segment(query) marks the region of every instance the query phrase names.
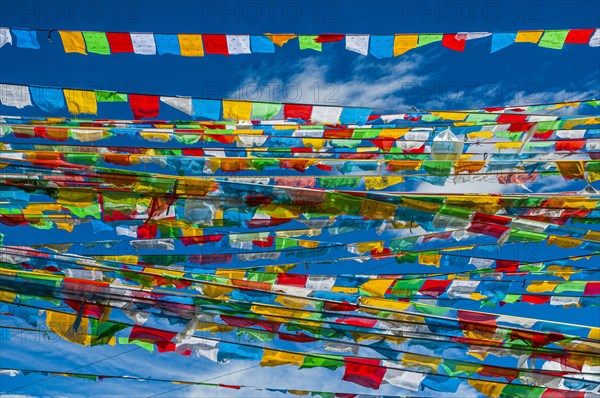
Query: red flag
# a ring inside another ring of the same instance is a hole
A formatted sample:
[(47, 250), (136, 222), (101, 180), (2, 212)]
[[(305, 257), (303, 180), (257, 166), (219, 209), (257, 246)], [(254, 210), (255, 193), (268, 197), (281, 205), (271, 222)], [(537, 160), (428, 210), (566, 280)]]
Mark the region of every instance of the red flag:
[(584, 148), (586, 141), (584, 140), (564, 140), (560, 141), (557, 141), (556, 144), (555, 148), (557, 152), (562, 151), (575, 152)]
[(358, 306), (357, 304), (352, 304), (345, 301), (343, 301), (340, 303), (335, 302), (325, 301), (323, 307), (324, 310), (329, 311), (337, 311), (344, 312), (353, 311), (357, 310)]
[(235, 316), (225, 315), (220, 315), (220, 317), (226, 324), (231, 326), (247, 328), (251, 326), (257, 326), (262, 328), (269, 332), (278, 332), (281, 325), (280, 322), (252, 319)]
[(496, 237), (494, 238), (499, 238), (505, 233), (511, 229), (509, 227), (494, 225), (490, 225), (483, 223), (473, 221), (467, 231), (486, 235)]
[(278, 275), (277, 280), (277, 284), (292, 286), (301, 287), (305, 287), (308, 276), (301, 274), (291, 274), (283, 273)]
[(489, 333), (493, 333), (496, 331), (497, 325), (496, 321), (498, 316), (488, 314), (472, 312), (472, 311), (459, 310), (457, 313), (457, 318), (458, 316), (460, 326), (463, 331), (472, 330), (484, 332)]
[(463, 52), (465, 48), (466, 41), (466, 37), (464, 35), (454, 34), (444, 34), (442, 40), (442, 45), (447, 48), (451, 49), (455, 51)]
[(586, 296), (600, 295), (600, 282), (588, 281), (585, 288), (583, 295)]
[(546, 140), (550, 138), (554, 132), (554, 130), (547, 130), (549, 131), (541, 132), (537, 132), (534, 134), (534, 138), (539, 139)]
[(355, 129), (325, 129), (323, 135), (324, 138), (342, 138), (340, 139), (352, 138), (354, 130)]
[(527, 121), (527, 119), (528, 115), (506, 114), (502, 114), (500, 115), (499, 115), (496, 121), (499, 125), (500, 124), (523, 123)]
[(271, 219), (263, 219), (249, 220), (245, 221), (247, 227), (252, 229), (257, 228), (264, 228), (272, 226), (277, 226), (291, 221), (291, 219), (283, 218), (279, 218), (271, 217)]
[(512, 219), (508, 217), (499, 216), (490, 214), (476, 212), (473, 218), (473, 221), (491, 224), (504, 225), (506, 225), (512, 221)]
[(570, 391), (548, 388), (542, 393), (541, 398), (583, 398), (587, 395), (585, 391)]
[(590, 39), (592, 35), (595, 31), (595, 29), (572, 29), (568, 34), (565, 40), (565, 43), (570, 44), (588, 44)]
[(395, 143), (395, 140), (392, 138), (385, 138), (381, 139), (374, 139), (368, 140), (371, 142), (379, 148), (387, 152), (391, 150)]
[(207, 34), (203, 35), (204, 45), (204, 50), (206, 54), (216, 54), (229, 55), (227, 43), (226, 35)]
[(373, 318), (369, 318), (347, 317), (342, 317), (344, 318), (340, 318), (335, 321), (337, 323), (342, 323), (354, 326), (361, 327), (366, 327), (370, 328), (374, 327), (377, 322), (377, 320)]
[(159, 97), (157, 96), (147, 95), (129, 94), (129, 103), (135, 119), (148, 118), (158, 117), (159, 111)]
[(285, 341), (304, 342), (312, 342), (317, 341), (317, 339), (309, 336), (301, 332), (295, 332), (295, 334), (285, 333), (279, 333), (278, 335), (280, 339)]
[(135, 325), (131, 331), (129, 338), (129, 342), (136, 340), (144, 341), (153, 343), (161, 350), (169, 350), (170, 346), (172, 345), (171, 341), (177, 334), (177, 333)]
[(287, 120), (287, 118), (296, 118), (306, 120), (310, 120), (311, 115), (312, 111), (312, 106), (308, 105), (304, 105), (284, 104), (284, 116)]
[(526, 295), (522, 295), (521, 301), (524, 302), (534, 304), (544, 304), (549, 302), (550, 300), (550, 296), (544, 296)]
[(181, 237), (180, 240), (183, 244), (184, 246), (188, 246), (194, 244), (202, 244), (210, 242), (217, 242), (221, 240), (224, 235), (208, 235), (206, 236), (195, 236)]
[(123, 166), (129, 166), (131, 165), (130, 156), (131, 155), (123, 154), (103, 154), (102, 156), (105, 162)]
[(337, 34), (322, 34), (317, 37), (314, 41), (318, 43), (333, 42), (337, 42), (343, 40), (345, 37), (345, 35)]
[(520, 372), (515, 369), (503, 368), (495, 366), (483, 365), (482, 364), (482, 368), (476, 373), (482, 376), (491, 377), (496, 377), (501, 376), (507, 379), (507, 381), (511, 382), (519, 377)]
[(132, 43), (130, 33), (112, 32), (107, 32), (106, 35), (112, 53), (133, 53), (134, 51)]
[(273, 245), (274, 241), (274, 236), (269, 236), (268, 235), (267, 240), (252, 240), (252, 243), (257, 246), (260, 247), (270, 247)]
[(368, 388), (378, 389), (380, 386), (387, 368), (385, 368), (380, 366), (380, 360), (376, 359), (364, 359), (352, 357), (345, 357), (345, 371), (343, 379)]
[(520, 263), (519, 261), (515, 261), (498, 259), (497, 261), (496, 259), (496, 271), (501, 272), (517, 272)]
[(434, 297), (438, 297), (445, 292), (447, 287), (453, 280), (431, 280), (427, 279), (424, 283), (419, 290), (421, 294)]
[(189, 255), (189, 261), (195, 263), (199, 263), (204, 265), (209, 264), (226, 263), (230, 263), (232, 258), (232, 254), (205, 254), (201, 255)]
[(157, 233), (157, 225), (155, 224), (149, 224), (145, 223), (138, 227), (137, 233), (137, 237), (140, 239), (151, 239), (156, 237)]
[[(519, 330), (511, 330), (510, 335), (510, 340), (522, 340), (531, 343), (534, 348), (542, 347), (555, 342), (564, 340), (565, 336), (561, 333), (551, 332), (548, 333), (536, 331)], [(550, 298), (551, 297), (546, 296), (549, 302)], [(534, 358), (534, 355), (531, 355), (531, 358)], [(526, 295), (522, 296), (525, 297)]]
[(528, 123), (511, 123), (508, 129), (509, 132), (520, 132), (527, 131), (536, 124), (535, 122), (532, 122)]
[(307, 153), (312, 153), (313, 151), (313, 149), (311, 148), (291, 148), (291, 152), (292, 154)]

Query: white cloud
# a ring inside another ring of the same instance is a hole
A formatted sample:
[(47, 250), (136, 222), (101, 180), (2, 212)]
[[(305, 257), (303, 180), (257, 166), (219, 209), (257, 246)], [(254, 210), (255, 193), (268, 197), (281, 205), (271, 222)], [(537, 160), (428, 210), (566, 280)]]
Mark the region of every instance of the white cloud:
[[(317, 56), (303, 59), (292, 65), (270, 66), (264, 70), (264, 65), (246, 72), (246, 77), (237, 89), (231, 92), (227, 97), (234, 98), (304, 103), (316, 103), (328, 105), (343, 105), (393, 109), (399, 109), (406, 106), (402, 96), (415, 85), (423, 84), (429, 77), (418, 73), (424, 65), (433, 61), (421, 55), (413, 54), (397, 59), (395, 63), (385, 63), (369, 61), (356, 62), (352, 65), (351, 78), (344, 80), (339, 78), (331, 79), (329, 77), (336, 67), (324, 62)], [(277, 77), (268, 72), (272, 70), (281, 70)], [(261, 89), (259, 98), (257, 88)]]
[[(335, 58), (320, 54), (303, 58), (295, 62), (277, 62), (246, 68), (241, 79), (242, 83), (228, 93), (227, 97), (240, 99), (347, 106), (356, 106), (395, 110), (410, 109), (414, 104), (423, 109), (462, 109), (512, 105), (572, 101), (598, 96), (598, 77), (592, 74), (586, 78), (587, 84), (571, 89), (558, 88), (554, 90), (549, 87), (543, 91), (534, 90), (541, 85), (531, 84), (531, 90), (506, 90), (502, 83), (446, 82), (443, 77), (445, 69), (441, 52), (430, 51), (421, 53), (409, 53), (397, 58), (385, 60), (375, 60), (369, 57), (360, 57), (348, 65), (340, 65)], [(553, 112), (565, 114), (577, 113), (576, 108), (566, 108)]]

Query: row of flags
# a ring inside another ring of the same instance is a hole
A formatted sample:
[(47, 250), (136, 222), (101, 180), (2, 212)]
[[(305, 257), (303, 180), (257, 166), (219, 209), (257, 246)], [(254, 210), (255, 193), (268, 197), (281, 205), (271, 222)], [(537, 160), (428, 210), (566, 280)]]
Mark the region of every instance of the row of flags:
[[(418, 122), (439, 122), (443, 120), (451, 125), (462, 122), (477, 124), (486, 123), (515, 123), (523, 125), (509, 131), (521, 131), (529, 129), (535, 122), (552, 123), (559, 118), (554, 115), (527, 114), (532, 112), (551, 111), (566, 107), (589, 106), (595, 108), (600, 104), (599, 100), (586, 100), (571, 102), (513, 107), (487, 108), (462, 111), (412, 111), (405, 113), (360, 107), (274, 102), (253, 101), (238, 99), (215, 99), (186, 96), (169, 96), (153, 94), (141, 94), (100, 90), (91, 90), (44, 86), (0, 83), (0, 105), (20, 109), (34, 105), (43, 111), (52, 114), (65, 110), (74, 115), (89, 114), (98, 115), (98, 103), (128, 103), (135, 119), (158, 118), (162, 109), (161, 103), (184, 113), (188, 118), (206, 120), (267, 121), (273, 119), (284, 119), (336, 125), (364, 124), (379, 122), (386, 124), (397, 122), (409, 123)], [(561, 129), (560, 124), (548, 126), (547, 130)]]
[[(143, 55), (162, 55), (169, 54), (192, 57), (202, 57), (209, 54), (232, 55), (259, 53), (274, 53), (277, 46), (281, 47), (293, 41), (297, 42), (300, 50), (322, 51), (323, 43), (338, 42), (344, 41), (346, 50), (363, 55), (371, 55), (377, 58), (388, 58), (398, 56), (414, 49), (438, 42), (444, 47), (455, 51), (464, 52), (467, 41), (491, 37), (491, 53), (496, 52), (515, 43), (532, 43), (544, 48), (561, 50), (565, 44), (581, 44), (596, 47), (600, 46), (600, 28), (586, 29), (542, 30), (525, 30), (514, 32), (471, 32), (381, 35), (357, 34), (330, 34), (308, 35), (284, 34), (240, 35), (212, 34), (171, 34), (124, 32), (107, 32), (58, 30), (65, 53), (95, 54), (108, 55), (116, 53), (133, 53)], [(37, 32), (48, 32), (49, 40), (53, 31), (28, 29), (5, 28), (0, 28), (0, 47), (14, 42), (18, 48), (40, 49)]]

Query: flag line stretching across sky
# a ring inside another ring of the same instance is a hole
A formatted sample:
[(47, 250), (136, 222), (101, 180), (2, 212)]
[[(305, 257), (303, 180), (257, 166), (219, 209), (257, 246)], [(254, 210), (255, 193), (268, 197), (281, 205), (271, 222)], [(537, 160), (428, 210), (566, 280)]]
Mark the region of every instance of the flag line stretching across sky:
[[(435, 43), (441, 43), (443, 47), (460, 52), (465, 51), (466, 41), (491, 37), (491, 48), (490, 52), (494, 53), (515, 43), (525, 43), (536, 44), (540, 47), (561, 50), (565, 44), (589, 45), (591, 47), (600, 47), (600, 28), (586, 29), (542, 30), (525, 30), (510, 32), (408, 33), (385, 35), (355, 34), (335, 34), (301, 35), (287, 33), (281, 34), (246, 35), (169, 33), (105, 32), (58, 30), (65, 53), (95, 54), (108, 55), (118, 53), (133, 53), (143, 55), (163, 55), (168, 54), (192, 57), (201, 57), (214, 54), (223, 55), (240, 55), (256, 53), (275, 53), (275, 45), (282, 47), (292, 41), (297, 41), (300, 50), (312, 50), (321, 52), (325, 43), (344, 41), (346, 50), (380, 59), (398, 56), (414, 49)], [(40, 45), (37, 36), (37, 32), (43, 32), (51, 43), (52, 34), (56, 29), (34, 29), (0, 28), (0, 47), (13, 44), (13, 35), (18, 48), (39, 49)]]

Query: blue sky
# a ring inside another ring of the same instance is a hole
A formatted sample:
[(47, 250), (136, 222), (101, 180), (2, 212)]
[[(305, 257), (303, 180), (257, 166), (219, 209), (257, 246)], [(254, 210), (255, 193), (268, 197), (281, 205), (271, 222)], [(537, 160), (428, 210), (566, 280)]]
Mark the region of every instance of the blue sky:
[[(380, 60), (345, 51), (343, 43), (324, 44), (323, 53), (299, 50), (295, 41), (272, 53), (224, 57), (216, 55), (197, 58), (119, 54), (109, 56), (65, 54), (56, 32), (53, 45), (39, 35), (41, 50), (31, 50), (5, 46), (0, 51), (0, 78), (3, 82), (201, 97), (218, 97), (395, 108), (414, 106), (420, 109), (456, 109), (524, 103), (543, 103), (592, 97), (600, 85), (600, 51), (583, 45), (568, 45), (561, 51), (539, 48), (532, 44), (515, 45), (490, 55), (490, 38), (468, 42), (465, 53), (457, 53), (434, 44), (393, 59)], [(0, 6), (0, 26), (15, 27), (110, 31), (197, 33), (367, 33), (378, 34), (473, 31), (512, 31), (522, 29), (596, 28), (600, 19), (600, 7), (596, 1), (497, 1), (472, 4), (468, 2), (324, 1), (205, 2), (149, 1), (62, 2), (4, 1)], [(1, 342), (1, 367), (23, 366), (68, 370), (83, 366), (79, 371), (134, 374), (142, 376), (206, 379), (255, 365), (244, 361), (216, 367), (203, 358), (188, 358), (173, 354), (151, 354), (141, 349), (109, 359), (113, 355), (129, 350), (132, 346), (82, 348), (61, 341), (47, 341), (29, 336), (26, 342), (18, 338)], [(168, 385), (114, 381), (96, 383), (59, 377), (28, 385), (45, 377), (37, 375), (0, 378), (0, 392), (23, 387), (11, 393), (38, 396), (62, 396), (115, 395), (146, 396), (173, 388)], [(341, 380), (341, 371), (313, 370), (298, 371), (292, 367), (279, 367), (265, 371), (255, 368), (221, 378), (218, 382), (320, 389), (330, 389), (367, 391)], [(544, 319), (588, 323), (598, 314), (598, 310), (586, 309), (575, 313), (561, 308), (544, 308)], [(191, 387), (163, 396), (249, 396), (242, 392)], [(131, 118), (127, 104), (100, 104), (98, 116), (102, 118)], [(582, 189), (581, 184), (567, 185), (559, 179), (550, 179), (533, 186), (536, 190)], [(0, 114), (48, 116), (34, 106), (18, 111), (0, 105)], [(539, 308), (517, 303), (509, 309), (514, 314), (539, 317)], [(500, 189), (496, 184), (468, 185), (448, 189), (495, 192)], [(22, 239), (27, 232), (2, 226), (0, 232)], [(180, 118), (184, 115), (163, 106), (162, 118)], [(441, 189), (424, 183), (418, 190), (432, 192)], [(380, 271), (392, 273), (392, 265)], [(550, 258), (556, 251), (543, 252)], [(494, 307), (493, 312), (510, 311)], [(381, 393), (394, 391), (387, 386)]]

